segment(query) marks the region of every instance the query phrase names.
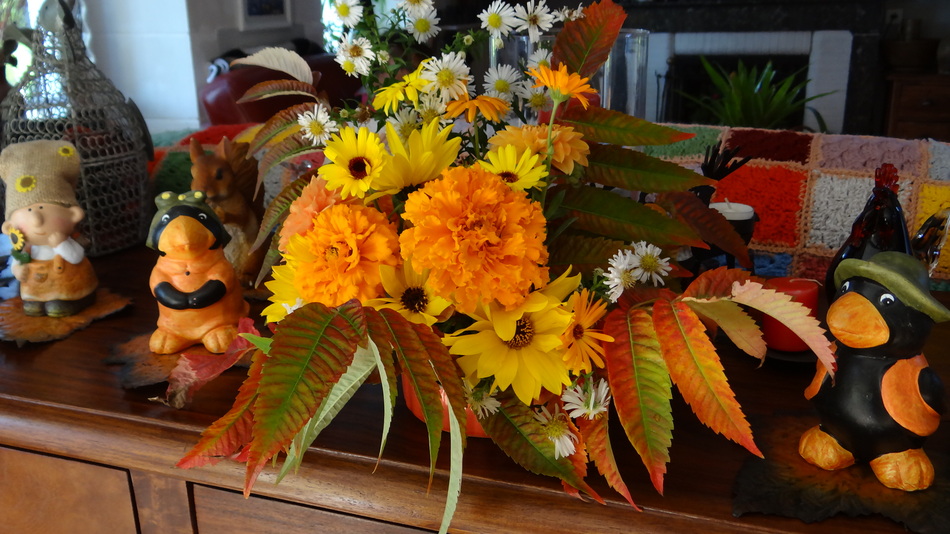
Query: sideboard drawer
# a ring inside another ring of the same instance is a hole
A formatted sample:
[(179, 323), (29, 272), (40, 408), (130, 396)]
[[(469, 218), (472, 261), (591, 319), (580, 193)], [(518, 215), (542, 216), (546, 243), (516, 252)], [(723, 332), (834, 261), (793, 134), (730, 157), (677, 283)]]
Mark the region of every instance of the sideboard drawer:
[(325, 532), (371, 532), (375, 534), (417, 534), (425, 531), (338, 513), (279, 500), (253, 496), (246, 499), (239, 493), (195, 484), (193, 491), (197, 530), (202, 534), (265, 534), (269, 533), (282, 534)]
[(950, 84), (922, 83), (907, 83), (900, 86), (895, 109), (892, 111), (897, 114), (897, 120), (920, 119), (931, 121), (937, 120), (950, 119)]
[(895, 74), (888, 77), (890, 84), (890, 97), (887, 115), (887, 136), (908, 139), (933, 139), (946, 142), (950, 141), (950, 76), (933, 74)]

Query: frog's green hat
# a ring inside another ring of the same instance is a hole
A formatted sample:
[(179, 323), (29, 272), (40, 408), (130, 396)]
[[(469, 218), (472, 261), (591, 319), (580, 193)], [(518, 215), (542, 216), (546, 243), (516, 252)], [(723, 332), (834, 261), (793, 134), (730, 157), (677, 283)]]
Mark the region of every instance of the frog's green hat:
[(836, 269), (834, 276), (835, 283), (838, 287), (846, 280), (853, 277), (863, 277), (879, 283), (892, 293), (906, 305), (927, 315), (937, 322), (950, 321), (950, 311), (931, 295), (929, 288), (929, 276), (924, 264), (912, 256), (901, 252), (888, 251), (879, 253), (867, 260), (851, 258), (843, 260)]

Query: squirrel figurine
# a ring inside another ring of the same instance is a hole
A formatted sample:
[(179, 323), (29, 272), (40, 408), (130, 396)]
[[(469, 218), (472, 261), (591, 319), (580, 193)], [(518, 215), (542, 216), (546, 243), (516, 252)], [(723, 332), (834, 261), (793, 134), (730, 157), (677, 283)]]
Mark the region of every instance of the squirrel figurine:
[(911, 491), (926, 489), (933, 483), (934, 469), (922, 446), (926, 438), (937, 429), (944, 408), (944, 387), (921, 352), (934, 323), (950, 320), (950, 311), (930, 294), (928, 272), (919, 260), (903, 252), (885, 251), (864, 260), (855, 258), (843, 259), (834, 272), (834, 280), (839, 290), (827, 313), (828, 328), (837, 341), (837, 372), (832, 380), (821, 365), (805, 393), (820, 414), (821, 424), (806, 431), (799, 441), (799, 452), (806, 461), (827, 470), (843, 469), (857, 462), (868, 462), (878, 480), (889, 488)]
[(213, 153), (206, 153), (198, 139), (191, 137), (190, 144), (191, 171), (192, 177), (191, 190), (204, 192), (207, 204), (212, 208), (231, 238), (225, 249), (225, 255), (234, 267), (243, 286), (252, 287), (257, 278), (267, 247), (262, 246), (251, 252), (251, 247), (257, 238), (264, 209), (262, 195), (255, 195), (258, 174), (256, 160), (247, 158), (248, 144), (236, 143), (225, 137), (215, 146)]
[(211, 353), (224, 353), (237, 334), (237, 322), (247, 315), (249, 309), (233, 267), (224, 255), (224, 247), (230, 239), (221, 222), (205, 201), (206, 195), (198, 190), (178, 195), (166, 191), (156, 197), (157, 212), (151, 223), (146, 244), (161, 253), (150, 275), (149, 284), (159, 308), (158, 328), (150, 337), (149, 346), (151, 351), (158, 354), (172, 354), (200, 342)]

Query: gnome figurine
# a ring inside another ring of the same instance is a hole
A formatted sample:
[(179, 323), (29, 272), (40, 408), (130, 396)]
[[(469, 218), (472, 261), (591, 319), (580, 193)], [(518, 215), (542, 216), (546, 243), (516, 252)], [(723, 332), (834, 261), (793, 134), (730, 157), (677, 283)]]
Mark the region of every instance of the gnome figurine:
[(879, 481), (887, 487), (907, 491), (921, 490), (931, 486), (935, 471), (921, 444), (937, 429), (944, 409), (944, 386), (921, 352), (933, 325), (950, 319), (950, 311), (930, 294), (927, 270), (919, 260), (905, 253), (890, 251), (876, 254), (868, 260), (844, 259), (833, 273), (838, 293), (827, 313), (828, 328), (837, 341), (837, 370), (833, 380), (819, 365), (819, 371), (805, 393), (820, 414), (821, 424), (805, 432), (800, 441), (799, 452), (806, 461), (828, 470), (845, 468), (857, 462), (868, 463)]
[(75, 190), (80, 174), (80, 159), (75, 147), (65, 140), (37, 140), (8, 145), (0, 154), (0, 176), (5, 184), (5, 221), (2, 225), (2, 232), (10, 236), (14, 251), (12, 269), (15, 278), (19, 281), (24, 313), (29, 316), (62, 317), (77, 314), (94, 302), (98, 280), (83, 247), (71, 237), (77, 225), (85, 216), (84, 210), (78, 205)]

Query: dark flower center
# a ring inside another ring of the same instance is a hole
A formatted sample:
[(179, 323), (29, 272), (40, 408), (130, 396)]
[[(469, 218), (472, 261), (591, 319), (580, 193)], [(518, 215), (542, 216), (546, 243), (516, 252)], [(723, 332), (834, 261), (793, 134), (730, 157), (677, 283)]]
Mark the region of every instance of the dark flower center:
[(584, 337), (585, 332), (585, 328), (580, 324), (576, 324), (572, 331), (572, 335), (574, 339), (580, 339)]
[(408, 310), (415, 313), (420, 313), (424, 311), (428, 303), (428, 301), (424, 289), (419, 287), (410, 287), (404, 291), (400, 299), (403, 306)]
[(504, 171), (498, 175), (507, 183), (515, 183), (518, 179), (518, 175), (510, 171)]
[(369, 165), (365, 157), (357, 157), (350, 160), (348, 167), (350, 173), (354, 179), (359, 180), (365, 178), (368, 174), (367, 169)]
[(515, 334), (511, 339), (505, 342), (508, 347), (514, 349), (519, 349), (530, 345), (534, 335), (534, 331), (533, 324), (526, 318), (522, 317), (517, 321)]

